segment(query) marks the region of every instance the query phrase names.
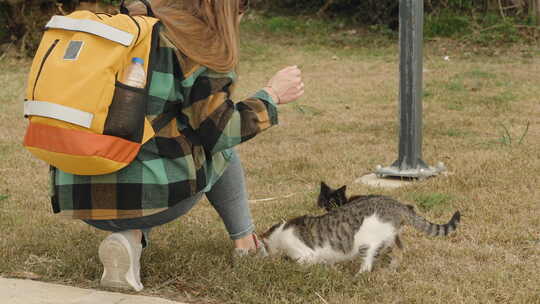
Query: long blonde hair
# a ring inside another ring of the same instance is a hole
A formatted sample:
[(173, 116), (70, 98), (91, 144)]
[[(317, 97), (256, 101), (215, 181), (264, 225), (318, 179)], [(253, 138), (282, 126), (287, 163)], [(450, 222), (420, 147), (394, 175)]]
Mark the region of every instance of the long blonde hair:
[[(240, 0), (152, 0), (151, 4), (154, 14), (165, 25), (167, 36), (182, 53), (192, 60), (219, 72), (228, 72), (234, 70), (238, 63), (239, 53), (239, 12)], [(135, 14), (144, 14), (145, 9), (138, 1), (129, 7), (130, 13)]]

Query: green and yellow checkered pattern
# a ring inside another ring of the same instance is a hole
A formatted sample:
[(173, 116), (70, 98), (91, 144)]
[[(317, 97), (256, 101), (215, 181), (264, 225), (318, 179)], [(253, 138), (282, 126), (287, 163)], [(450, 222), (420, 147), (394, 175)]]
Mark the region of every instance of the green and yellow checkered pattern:
[(152, 121), (168, 113), (175, 113), (174, 118), (160, 130), (155, 137), (143, 145), (136, 159), (124, 169), (107, 175), (87, 176), (73, 175), (52, 167), (51, 172), (53, 212), (77, 219), (110, 219), (131, 218), (149, 215), (162, 211), (199, 192), (209, 190), (226, 168), (231, 154), (231, 148), (253, 137), (259, 133), (277, 123), (277, 109), (270, 96), (264, 91), (259, 91), (252, 97), (234, 104), (229, 98), (236, 77), (234, 73), (223, 74), (212, 71), (191, 61), (178, 52), (162, 32), (160, 36), (159, 46), (152, 57), (150, 84), (148, 91), (147, 117)]

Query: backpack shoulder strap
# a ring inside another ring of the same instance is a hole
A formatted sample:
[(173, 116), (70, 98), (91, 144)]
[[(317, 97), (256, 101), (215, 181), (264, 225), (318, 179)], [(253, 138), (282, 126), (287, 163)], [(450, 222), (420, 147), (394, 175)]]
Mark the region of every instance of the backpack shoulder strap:
[[(141, 2), (146, 6), (147, 10), (147, 16), (151, 17), (155, 17), (150, 4), (148, 1), (149, 0), (138, 0)], [(128, 15), (129, 14), (129, 10), (126, 8), (125, 4), (125, 0), (122, 0), (120, 4), (120, 13)]]

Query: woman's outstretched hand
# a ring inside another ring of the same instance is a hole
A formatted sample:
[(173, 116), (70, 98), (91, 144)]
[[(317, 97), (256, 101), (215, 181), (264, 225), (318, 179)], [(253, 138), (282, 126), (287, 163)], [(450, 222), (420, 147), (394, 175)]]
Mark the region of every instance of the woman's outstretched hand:
[(300, 69), (296, 66), (289, 66), (279, 71), (272, 77), (268, 83), (268, 85), (264, 88), (272, 97), (279, 104), (285, 104), (294, 101), (300, 97), (304, 94), (304, 84), (302, 81), (301, 73)]

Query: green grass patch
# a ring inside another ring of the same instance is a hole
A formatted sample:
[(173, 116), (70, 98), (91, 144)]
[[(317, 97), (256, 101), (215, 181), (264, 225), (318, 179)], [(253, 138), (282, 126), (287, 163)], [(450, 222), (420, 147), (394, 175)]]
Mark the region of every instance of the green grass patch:
[(465, 105), (459, 100), (453, 100), (455, 101), (451, 101), (447, 102), (447, 106), (446, 106), (448, 110), (457, 111), (462, 111), (465, 109)]
[(518, 131), (511, 131), (512, 126), (502, 122), (498, 124), (499, 128), (499, 132), (500, 136), (495, 142), (505, 146), (519, 145), (523, 144), (529, 132), (530, 124), (528, 120), (523, 127)]
[(295, 103), (291, 106), (293, 106), (295, 110), (302, 114), (310, 116), (317, 116), (323, 114), (323, 112), (319, 109), (315, 108), (315, 107), (298, 103)]
[(441, 134), (449, 137), (464, 137), (469, 135), (470, 133), (470, 132), (465, 130), (454, 128), (449, 128), (444, 130), (443, 131), (442, 129)]
[(445, 80), (435, 80), (427, 83), (427, 89), (431, 92), (451, 92), (452, 94), (443, 93), (439, 95), (431, 93), (428, 99), (444, 103), (447, 109), (455, 111), (463, 111), (466, 107), (477, 106), (490, 109), (500, 113), (511, 109), (513, 104), (519, 99), (520, 93), (513, 89), (514, 85), (511, 75), (505, 72), (498, 72), (498, 73), (474, 67), (469, 70), (451, 75)]
[(512, 102), (517, 100), (517, 96), (512, 92), (508, 91), (505, 91), (497, 95), (491, 96), (487, 96), (480, 98), (477, 102), (484, 105), (489, 106), (493, 106), (497, 108), (504, 109), (508, 108), (508, 107)]
[(424, 33), (427, 38), (436, 37), (456, 37), (460, 36), (465, 35), (471, 32), (471, 21), (470, 17), (447, 13), (444, 13), (433, 16), (429, 15), (427, 16), (424, 28)]
[(339, 51), (342, 56), (347, 54), (350, 47), (380, 51), (397, 41), (397, 35), (390, 36), (376, 29), (363, 27), (346, 25), (347, 23), (341, 20), (328, 19), (324, 19), (307, 16), (268, 16), (255, 13), (245, 17), (241, 27), (245, 35), (258, 40), (271, 37), (273, 43), (300, 46), (306, 51), (319, 51), (323, 47), (334, 47)]
[(466, 90), (464, 83), (462, 79), (455, 79), (447, 84), (447, 89), (451, 91), (460, 92), (462, 92)]
[(412, 200), (416, 202), (417, 206), (419, 206), (421, 210), (427, 211), (436, 208), (442, 207), (446, 205), (454, 199), (451, 195), (440, 193), (417, 193), (410, 195), (412, 196)]
[(493, 79), (497, 78), (497, 75), (495, 73), (489, 72), (475, 68), (463, 74), (464, 77), (472, 78), (485, 79)]

